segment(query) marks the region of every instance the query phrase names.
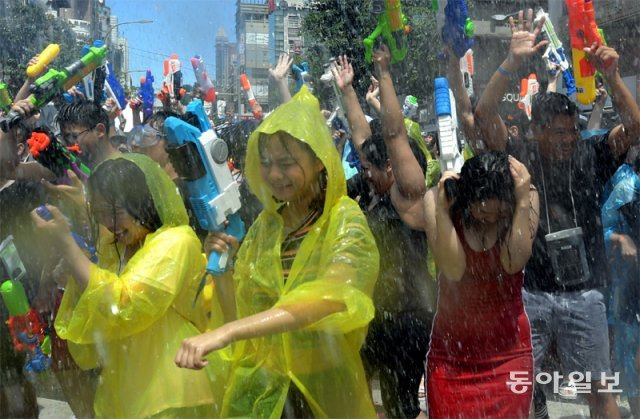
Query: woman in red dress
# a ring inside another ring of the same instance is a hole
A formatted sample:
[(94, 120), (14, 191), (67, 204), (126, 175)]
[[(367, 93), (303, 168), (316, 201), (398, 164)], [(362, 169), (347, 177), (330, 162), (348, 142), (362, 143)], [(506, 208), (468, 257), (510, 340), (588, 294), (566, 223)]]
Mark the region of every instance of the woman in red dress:
[[(538, 196), (530, 181), (530, 176), (523, 164), (502, 153), (490, 152), (466, 161), (459, 176), (451, 172), (445, 173), (437, 188), (430, 190), (425, 198), (427, 235), (440, 273), (438, 306), (432, 331), (430, 348), (427, 358), (427, 392), (430, 418), (455, 417), (491, 418), (506, 417), (528, 417), (532, 397), (533, 363), (530, 330), (522, 299), (523, 269), (531, 253), (532, 244), (538, 224)], [(525, 392), (521, 386), (510, 387), (515, 378), (525, 379), (529, 383)]]

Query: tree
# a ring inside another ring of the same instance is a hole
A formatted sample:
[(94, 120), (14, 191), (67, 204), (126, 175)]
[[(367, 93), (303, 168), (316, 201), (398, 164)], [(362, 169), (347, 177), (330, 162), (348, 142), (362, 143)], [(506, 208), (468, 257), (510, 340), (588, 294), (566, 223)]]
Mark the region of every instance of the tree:
[[(378, 19), (371, 11), (371, 0), (317, 0), (311, 3), (311, 10), (302, 23), (307, 47), (307, 57), (311, 65), (314, 79), (318, 80), (323, 71), (323, 65), (332, 57), (342, 54), (347, 54), (352, 62), (356, 76), (354, 86), (360, 98), (364, 98), (369, 82), (369, 76), (373, 71), (373, 67), (365, 63), (363, 40), (374, 30)], [(404, 0), (402, 4), (404, 14), (409, 19), (410, 31), (408, 38), (409, 51), (406, 58), (392, 69), (396, 90), (400, 94), (410, 94), (416, 96), (422, 104), (432, 100), (433, 78), (443, 74), (445, 70), (444, 65), (438, 61), (437, 55), (442, 49), (442, 42), (436, 26), (436, 13), (422, 0)]]
[(76, 37), (69, 24), (46, 14), (42, 7), (35, 5), (26, 5), (17, 0), (7, 0), (8, 4), (6, 15), (0, 17), (0, 65), (0, 78), (6, 82), (12, 95), (18, 92), (26, 77), (26, 67), (30, 58), (38, 54), (50, 43), (60, 44), (61, 51), (58, 57), (51, 64), (56, 67), (66, 65), (78, 59), (80, 54), (80, 49), (76, 41)]

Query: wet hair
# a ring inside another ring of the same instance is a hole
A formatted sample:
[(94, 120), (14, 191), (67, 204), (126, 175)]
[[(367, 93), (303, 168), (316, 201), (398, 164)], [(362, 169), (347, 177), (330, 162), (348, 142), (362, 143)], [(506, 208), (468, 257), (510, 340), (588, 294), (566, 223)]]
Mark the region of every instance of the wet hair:
[[(465, 162), (462, 168), (459, 180), (455, 181), (453, 196), (454, 201), (450, 210), (451, 219), (462, 217), (465, 227), (469, 228), (473, 222), (470, 208), (471, 204), (484, 200), (495, 199), (508, 204), (511, 215), (515, 210), (515, 201), (514, 184), (507, 155), (502, 152), (488, 152), (474, 157)], [(509, 220), (509, 227), (512, 221)]]
[(164, 122), (167, 118), (171, 117), (175, 117), (180, 118), (180, 115), (172, 111), (167, 111), (161, 110), (154, 113), (146, 119), (143, 123), (144, 125), (148, 125), (160, 132), (164, 134)]
[(531, 120), (531, 124), (535, 124), (541, 127), (549, 126), (554, 117), (561, 115), (576, 117), (578, 116), (578, 109), (575, 103), (567, 96), (563, 94), (555, 92), (541, 92), (533, 97)]
[[(261, 159), (265, 157), (266, 148), (271, 137), (278, 138), (282, 147), (286, 150), (289, 155), (293, 156), (289, 149), (285, 138), (288, 138), (298, 143), (302, 150), (314, 159), (319, 159), (309, 144), (294, 137), (283, 131), (278, 131), (277, 133), (271, 134), (260, 133), (258, 146), (259, 150), (259, 155)], [(328, 178), (327, 171), (325, 167), (320, 174), (320, 180), (321, 184), (320, 186), (322, 193), (316, 200), (311, 203), (311, 206), (319, 210), (323, 209), (325, 200), (325, 196)], [(305, 182), (307, 173), (304, 170), (298, 161), (296, 161), (296, 165), (301, 169), (305, 177)], [(277, 137), (274, 137), (278, 134), (281, 134)]]
[(105, 110), (100, 106), (91, 101), (83, 100), (71, 103), (72, 104), (66, 103), (62, 104), (58, 113), (56, 120), (62, 129), (69, 125), (76, 124), (88, 128), (95, 128), (99, 123), (103, 124), (108, 133), (110, 126), (109, 117)]
[[(369, 124), (372, 134), (369, 138), (366, 139), (362, 145), (362, 151), (367, 160), (377, 168), (381, 170), (384, 169), (389, 159), (388, 152), (382, 134), (382, 126), (379, 119), (374, 119)], [(413, 153), (422, 169), (424, 173), (427, 169), (427, 159), (423, 152), (420, 149), (416, 141), (408, 137), (409, 144)]]
[[(151, 231), (155, 231), (163, 225), (157, 210), (151, 193), (147, 185), (145, 176), (142, 170), (132, 162), (125, 159), (114, 159), (103, 162), (90, 177), (87, 183), (88, 201), (93, 203), (97, 196), (102, 197), (108, 204), (112, 205), (115, 213), (115, 207), (119, 206), (125, 209), (127, 213), (140, 223), (144, 227)], [(94, 226), (95, 222), (94, 215), (90, 212)]]

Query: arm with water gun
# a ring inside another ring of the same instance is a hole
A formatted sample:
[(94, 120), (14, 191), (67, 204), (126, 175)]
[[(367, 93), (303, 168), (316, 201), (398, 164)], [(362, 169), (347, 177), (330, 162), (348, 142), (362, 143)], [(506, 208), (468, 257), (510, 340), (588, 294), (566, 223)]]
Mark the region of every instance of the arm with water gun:
[(46, 66), (50, 64), (57, 56), (60, 52), (60, 48), (58, 44), (49, 44), (41, 53), (31, 58), (27, 65), (26, 73), (27, 77), (23, 85), (15, 96), (15, 101), (19, 101), (28, 97), (30, 93), (29, 89), (32, 83), (46, 70)]
[[(104, 46), (99, 48), (95, 47), (91, 47), (88, 53), (79, 60), (60, 70), (50, 69), (30, 86), (31, 95), (29, 99), (36, 111), (51, 101), (54, 97), (63, 93), (70, 88), (78, 83), (83, 77), (91, 72), (101, 65), (108, 51)], [(0, 128), (6, 132), (20, 122), (24, 116), (19, 113), (12, 111), (7, 115), (0, 119)]]
[(596, 68), (587, 55), (584, 49), (590, 47), (595, 44), (599, 47), (603, 44), (595, 19), (595, 14), (592, 0), (566, 0), (568, 14), (574, 73), (575, 74), (576, 94), (576, 98), (579, 103), (587, 105), (594, 102), (596, 95), (595, 78)]
[(53, 136), (45, 132), (33, 132), (31, 136), (27, 141), (30, 153), (35, 159), (39, 163), (54, 173), (59, 180), (65, 183), (66, 174), (67, 170), (72, 170), (80, 180), (86, 181), (90, 175), (90, 169), (83, 164), (72, 152), (78, 153), (79, 149), (77, 145), (70, 147), (65, 147)]
[(570, 65), (567, 59), (563, 45), (556, 33), (553, 24), (543, 9), (539, 9), (535, 16), (535, 23), (544, 18), (542, 30), (549, 42), (543, 54), (543, 58), (551, 75), (555, 76), (557, 71), (556, 67), (558, 67), (562, 73), (564, 85), (567, 91), (567, 96), (576, 92), (575, 81), (572, 74)]
[(5, 273), (6, 280), (0, 285), (0, 295), (9, 314), (7, 324), (14, 348), (14, 350), (27, 353), (27, 362), (25, 366), (25, 371), (32, 372), (44, 372), (51, 366), (51, 359), (43, 353), (43, 346), (48, 347), (48, 339), (45, 335), (45, 324), (35, 310), (30, 306), (21, 280), (25, 276), (26, 271), (13, 242), (13, 236), (8, 236), (0, 245), (0, 272)]
[(521, 80), (520, 96), (520, 100), (518, 103), (518, 108), (522, 110), (526, 115), (529, 120), (531, 120), (531, 110), (532, 106), (533, 96), (537, 94), (539, 90), (539, 84), (536, 75), (532, 73), (528, 77)]
[(241, 74), (240, 77), (241, 86), (245, 92), (254, 117), (259, 120), (262, 119), (262, 110), (261, 106), (255, 98), (254, 94), (252, 90), (251, 85), (246, 74)]
[(119, 114), (122, 110), (126, 108), (127, 102), (125, 92), (123, 88), (117, 79), (114, 71), (110, 63), (106, 63), (105, 68), (105, 72), (106, 76), (104, 84), (104, 87), (108, 97), (111, 98), (117, 108), (116, 114)]
[[(211, 232), (224, 232), (234, 237), (239, 241), (244, 237), (245, 229), (239, 213), (241, 207), (239, 185), (233, 178), (227, 162), (228, 151), (226, 143), (218, 137), (210, 125), (201, 102), (193, 101), (187, 107), (187, 111), (197, 115), (201, 126), (200, 130), (178, 118), (170, 117), (165, 120), (164, 129), (167, 140), (167, 149), (171, 161), (178, 175), (185, 181), (188, 193), (188, 197), (201, 228)], [(207, 266), (207, 273), (220, 275), (227, 271), (229, 254), (211, 253)]]
[(214, 86), (212, 82), (208, 77), (206, 70), (206, 66), (202, 57), (196, 54), (191, 60), (192, 65), (196, 79), (204, 101), (212, 103), (216, 101), (217, 95)]
[(407, 36), (409, 29), (406, 18), (402, 12), (400, 0), (374, 0), (372, 3), (372, 9), (373, 13), (378, 15), (378, 22), (376, 27), (372, 33), (362, 41), (365, 47), (365, 59), (368, 64), (372, 64), (372, 56), (375, 42), (379, 37), (383, 37), (391, 53), (391, 63), (394, 64), (403, 60), (406, 56), (408, 51), (407, 40)]
[(338, 86), (333, 72), (337, 65), (335, 59), (331, 58), (330, 62), (325, 65), (325, 73), (320, 77), (320, 81), (330, 86), (333, 92), (332, 104), (333, 110), (330, 118), (328, 119), (333, 120), (336, 116), (345, 121), (345, 105), (342, 90)]
[(516, 27), (513, 17), (508, 18), (512, 33), (508, 56), (500, 65), (491, 78), (478, 101), (474, 114), (474, 120), (487, 148), (493, 151), (503, 151), (506, 147), (509, 135), (506, 125), (498, 113), (498, 108), (507, 90), (511, 85), (513, 75), (517, 73), (520, 66), (526, 58), (536, 55), (550, 41), (544, 40), (536, 43), (536, 39), (541, 31), (545, 19), (541, 18), (532, 28), (533, 10), (529, 9), (527, 13), (527, 20), (524, 19), (524, 11), (520, 10), (518, 14), (518, 26)]

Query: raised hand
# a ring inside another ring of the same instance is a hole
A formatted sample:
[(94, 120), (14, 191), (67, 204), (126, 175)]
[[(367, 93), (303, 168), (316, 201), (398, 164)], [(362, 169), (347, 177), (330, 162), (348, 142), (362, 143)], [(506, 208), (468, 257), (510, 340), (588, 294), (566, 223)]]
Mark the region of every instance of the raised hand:
[(598, 46), (595, 42), (590, 48), (584, 48), (584, 51), (588, 54), (596, 69), (606, 77), (614, 76), (618, 71), (619, 57), (618, 53), (613, 48), (603, 45)]
[(514, 184), (514, 194), (517, 202), (524, 202), (529, 203), (529, 197), (531, 178), (527, 168), (523, 164), (513, 157), (509, 156), (510, 171)]
[(387, 45), (382, 43), (379, 48), (373, 52), (373, 56), (374, 70), (379, 79), (382, 74), (388, 73), (391, 59), (391, 54)]
[(285, 79), (293, 64), (293, 59), (287, 54), (281, 54), (278, 59), (278, 62), (275, 68), (270, 66), (269, 71), (270, 76), (275, 80), (278, 81)]
[(332, 68), (332, 73), (336, 81), (337, 86), (342, 90), (346, 89), (348, 87), (353, 83), (354, 77), (354, 71), (352, 65), (348, 60), (347, 55), (343, 55), (337, 57), (335, 68)]
[(509, 23), (512, 33), (512, 37), (510, 47), (510, 55), (513, 59), (520, 60), (527, 58), (536, 54), (550, 42), (546, 39), (536, 44), (536, 40), (542, 29), (544, 22), (544, 18), (540, 19), (532, 32), (531, 22), (533, 22), (533, 9), (528, 9), (526, 22), (524, 19), (524, 12), (520, 9), (518, 16), (518, 26), (516, 27), (513, 17), (509, 17)]

